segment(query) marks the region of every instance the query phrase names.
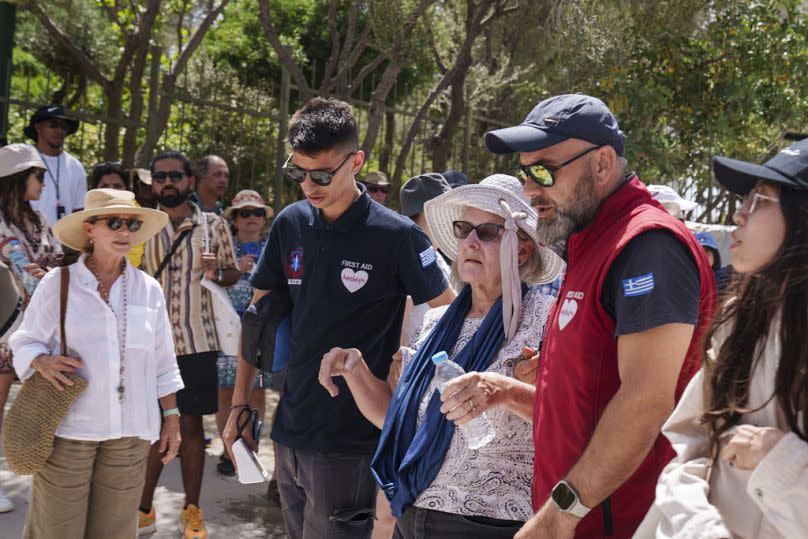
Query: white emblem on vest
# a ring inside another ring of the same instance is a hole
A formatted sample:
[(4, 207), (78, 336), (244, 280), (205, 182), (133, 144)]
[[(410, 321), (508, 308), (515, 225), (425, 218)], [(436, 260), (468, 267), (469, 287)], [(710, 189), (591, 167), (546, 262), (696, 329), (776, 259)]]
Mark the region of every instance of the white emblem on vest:
[(576, 314), (578, 309), (578, 302), (574, 299), (565, 299), (562, 305), (558, 318), (559, 329), (562, 330), (566, 327)]

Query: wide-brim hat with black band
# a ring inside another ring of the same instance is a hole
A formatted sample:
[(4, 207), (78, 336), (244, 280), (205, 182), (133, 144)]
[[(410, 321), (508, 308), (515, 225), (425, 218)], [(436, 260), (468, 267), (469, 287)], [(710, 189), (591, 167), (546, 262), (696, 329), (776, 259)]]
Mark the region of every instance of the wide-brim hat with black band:
[(759, 180), (785, 185), (797, 189), (808, 190), (808, 139), (804, 139), (782, 150), (772, 158), (761, 165), (721, 156), (713, 158), (713, 167), (715, 178), (719, 183), (730, 191), (739, 195), (744, 195), (753, 189)]
[(53, 232), (57, 239), (69, 247), (80, 251), (86, 249), (89, 244), (89, 238), (84, 229), (83, 223), (91, 218), (96, 217), (125, 215), (135, 217), (143, 221), (141, 228), (135, 232), (131, 232), (133, 245), (143, 242), (163, 229), (168, 224), (168, 216), (165, 212), (154, 209), (140, 207), (136, 205), (134, 193), (127, 191), (112, 189), (92, 189), (85, 194), (84, 210), (68, 215), (59, 220), (53, 227)]
[(35, 148), (29, 144), (15, 143), (0, 148), (0, 178), (10, 176), (22, 172), (31, 168), (48, 169), (42, 158)]
[(536, 105), (520, 125), (486, 132), (484, 139), (486, 148), (492, 153), (501, 154), (538, 151), (572, 138), (584, 140), (599, 146), (612, 146), (620, 157), (624, 154), (625, 137), (609, 108), (600, 99), (579, 93), (558, 95), (545, 100)]
[(224, 217), (229, 219), (234, 211), (244, 207), (257, 208), (262, 208), (266, 210), (267, 216), (271, 218), (274, 214), (273, 209), (267, 205), (259, 193), (253, 190), (240, 190), (234, 197), (232, 201), (232, 205), (224, 210)]
[(60, 105), (51, 104), (40, 107), (36, 110), (30, 119), (28, 124), (23, 131), (25, 135), (32, 139), (37, 140), (37, 133), (35, 128), (35, 124), (40, 121), (51, 119), (59, 119), (64, 121), (68, 127), (67, 131), (68, 135), (75, 134), (79, 127), (79, 121), (67, 115), (65, 109)]

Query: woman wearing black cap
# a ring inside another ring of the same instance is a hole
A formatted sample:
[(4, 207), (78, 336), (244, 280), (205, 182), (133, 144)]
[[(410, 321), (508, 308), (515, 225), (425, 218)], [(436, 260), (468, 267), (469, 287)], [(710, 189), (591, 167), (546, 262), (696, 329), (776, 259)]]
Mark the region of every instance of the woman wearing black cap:
[(762, 166), (719, 157), (714, 162), (716, 178), (728, 190), (745, 198), (734, 218), (737, 228), (733, 233), (733, 266), (740, 276), (731, 288), (706, 340), (702, 371), (693, 379), (663, 430), (678, 454), (660, 476), (655, 505), (644, 522), (643, 535), (656, 532), (656, 537), (804, 537), (808, 526), (808, 399), (808, 277), (808, 138), (784, 150)]

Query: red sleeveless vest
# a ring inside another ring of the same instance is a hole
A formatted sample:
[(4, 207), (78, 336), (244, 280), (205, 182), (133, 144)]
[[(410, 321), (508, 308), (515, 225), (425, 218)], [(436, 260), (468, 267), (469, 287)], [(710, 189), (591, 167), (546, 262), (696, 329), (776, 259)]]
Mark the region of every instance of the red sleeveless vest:
[[(699, 369), (702, 337), (711, 319), (716, 293), (713, 275), (702, 249), (692, 233), (681, 223), (670, 215), (650, 194), (635, 175), (604, 201), (593, 223), (583, 231), (572, 235), (568, 243), (568, 264), (562, 288), (547, 326), (539, 366), (534, 407), (534, 473), (532, 491), (534, 508), (538, 509), (545, 503), (556, 483), (565, 476), (582, 455), (604, 410), (620, 386), (614, 319), (605, 312), (600, 301), (604, 280), (613, 262), (627, 244), (640, 233), (653, 229), (667, 229), (691, 251), (699, 271), (700, 291), (698, 322), (677, 383), (676, 394), (677, 402), (689, 380)], [(578, 525), (575, 537), (631, 537), (652, 503), (657, 479), (663, 467), (675, 455), (668, 441), (660, 434), (649, 454), (632, 476), (601, 505), (594, 508)]]

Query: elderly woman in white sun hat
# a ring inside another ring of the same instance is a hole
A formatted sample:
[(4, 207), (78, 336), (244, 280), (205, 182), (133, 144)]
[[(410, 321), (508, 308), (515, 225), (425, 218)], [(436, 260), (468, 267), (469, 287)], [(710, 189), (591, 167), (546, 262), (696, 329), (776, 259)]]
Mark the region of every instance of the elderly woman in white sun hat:
[[(168, 221), (165, 212), (136, 206), (132, 192), (96, 188), (86, 193), (84, 210), (64, 217), (52, 228), (60, 242), (83, 253), (78, 262), (66, 268), (53, 269), (43, 278), (32, 297), (19, 330), (10, 339), (15, 369), (22, 380), (37, 371), (57, 389), (72, 383), (65, 373), (75, 373), (88, 382), (85, 391), (76, 398), (56, 432), (53, 451), (45, 464), (34, 474), (32, 496), (23, 537), (49, 538), (66, 537), (135, 537), (137, 530), (136, 516), (150, 444), (159, 439), (166, 463), (176, 455), (180, 442), (175, 393), (183, 387), (176, 361), (171, 330), (161, 287), (153, 278), (133, 267), (126, 257), (132, 245), (143, 241), (160, 231)], [(69, 270), (65, 330), (68, 355), (61, 355), (60, 310), (61, 271)]]
[[(378, 379), (370, 372), (359, 350), (334, 349), (323, 359), (319, 381), (334, 395), (337, 390), (330, 377), (344, 376), (361, 412), (383, 430), (372, 468), (398, 519), (394, 537), (511, 537), (531, 515), (531, 484), (533, 449), (531, 425), (534, 386), (514, 379), (515, 367), (525, 346), (538, 347), (553, 300), (531, 284), (552, 280), (562, 267), (562, 261), (548, 249), (537, 246), (537, 217), (516, 178), (499, 174), (484, 179), (480, 184), (460, 187), (425, 203), (426, 218), (436, 244), (455, 262), (453, 268), (465, 286), (452, 305), (428, 311), (420, 330), (411, 341), (413, 355), (404, 358), (404, 370), (398, 383)], [(486, 412), (496, 434), (488, 444), (472, 450), (458, 428)], [(439, 396), (432, 356), (443, 351), (468, 373), (452, 380)]]

